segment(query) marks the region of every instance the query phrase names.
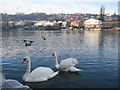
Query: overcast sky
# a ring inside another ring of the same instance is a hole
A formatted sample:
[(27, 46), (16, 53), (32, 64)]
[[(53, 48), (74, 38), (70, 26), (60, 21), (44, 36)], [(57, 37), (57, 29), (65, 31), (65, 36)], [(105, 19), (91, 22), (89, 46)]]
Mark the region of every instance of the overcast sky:
[(3, 13), (14, 14), (18, 12), (20, 13), (24, 13), (28, 14), (31, 13), (40, 12), (49, 14), (54, 13), (88, 13), (99, 14), (99, 10), (102, 5), (106, 6), (105, 7), (105, 14), (110, 13), (108, 14), (118, 13), (118, 1), (120, 1), (120, 0), (0, 0), (0, 13)]

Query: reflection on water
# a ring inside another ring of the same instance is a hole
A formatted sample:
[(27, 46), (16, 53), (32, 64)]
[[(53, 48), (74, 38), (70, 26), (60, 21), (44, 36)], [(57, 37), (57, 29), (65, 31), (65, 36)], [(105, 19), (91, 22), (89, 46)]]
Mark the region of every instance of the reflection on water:
[(30, 86), (30, 88), (44, 88), (48, 86), (52, 85), (54, 78), (47, 81), (48, 82), (44, 81), (46, 82), (34, 83), (25, 83), (24, 81), (24, 84)]
[(60, 72), (59, 78), (63, 81), (68, 82), (72, 82), (76, 81), (78, 77), (80, 74), (80, 73), (75, 72), (77, 73), (65, 72)]
[[(49, 88), (53, 87), (64, 88), (68, 87), (73, 88), (87, 88), (85, 87), (92, 88), (97, 87), (97, 88), (101, 87), (105, 87), (112, 88), (117, 87), (118, 74), (117, 69), (118, 71), (118, 36), (119, 32), (115, 31), (19, 31), (15, 30), (17, 31), (3, 31), (2, 34), (2, 63), (0, 63), (3, 67), (2, 69), (3, 73), (6, 77), (7, 78), (12, 78), (17, 80), (24, 84), (26, 84), (33, 88)], [(71, 57), (71, 58), (75, 58), (80, 62), (75, 66), (80, 69), (84, 70), (78, 73), (72, 73), (60, 72), (55, 78), (51, 79), (46, 82), (38, 83), (26, 83), (22, 81), (22, 77), (25, 72), (26, 68), (26, 64), (21, 64), (22, 58), (25, 56), (30, 56), (32, 65), (32, 70), (40, 66), (50, 67), (51, 68), (55, 71), (56, 71), (54, 67), (54, 59), (51, 54), (55, 50), (58, 56), (58, 62), (59, 62), (63, 59)], [(32, 45), (27, 47), (26, 48), (24, 41), (24, 40), (33, 41)]]

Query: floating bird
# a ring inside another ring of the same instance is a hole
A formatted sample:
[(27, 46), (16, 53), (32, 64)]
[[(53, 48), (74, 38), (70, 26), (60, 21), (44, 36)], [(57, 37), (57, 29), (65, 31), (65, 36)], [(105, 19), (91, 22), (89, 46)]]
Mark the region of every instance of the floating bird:
[(30, 57), (26, 56), (25, 58), (24, 56), (22, 63), (27, 62), (27, 68), (25, 73), (23, 77), (23, 81), (28, 82), (38, 82), (47, 81), (47, 80), (52, 78), (56, 76), (59, 72), (60, 71), (54, 72), (51, 68), (45, 67), (39, 67), (35, 69), (30, 73), (31, 69), (31, 64)]
[(31, 46), (31, 43), (25, 43), (26, 48), (27, 46)]
[(43, 40), (45, 40), (47, 39), (43, 36), (42, 35)]
[(27, 40), (23, 40), (23, 42), (27, 42)]
[(61, 34), (57, 34), (57, 36), (61, 36)]
[(24, 42), (26, 47), (29, 46), (31, 46), (33, 42), (34, 41), (28, 40), (23, 40), (23, 42)]
[(33, 43), (33, 41), (29, 40), (23, 40), (24, 43), (27, 42)]
[(57, 56), (55, 52), (53, 52), (52, 56), (54, 56), (55, 60), (55, 66), (58, 70), (63, 71), (69, 72), (67, 71), (72, 72), (78, 72), (82, 70), (75, 68), (77, 67), (73, 67), (79, 62), (75, 59), (73, 58), (68, 58), (61, 61), (59, 65), (58, 63)]
[(33, 41), (30, 41), (30, 43), (33, 43)]
[(43, 38), (43, 40), (46, 40), (46, 38)]

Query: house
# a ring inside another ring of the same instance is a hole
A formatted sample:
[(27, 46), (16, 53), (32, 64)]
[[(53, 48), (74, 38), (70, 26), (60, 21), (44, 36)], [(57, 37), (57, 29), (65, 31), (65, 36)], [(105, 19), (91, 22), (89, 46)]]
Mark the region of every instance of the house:
[(75, 28), (79, 28), (80, 29), (84, 27), (83, 22), (82, 20), (75, 20), (77, 21), (72, 21), (70, 24), (71, 27)]
[(39, 21), (35, 22), (34, 26), (38, 26), (45, 25), (46, 21)]
[(75, 21), (72, 21), (70, 25), (72, 27), (79, 27), (79, 22)]
[(85, 29), (88, 30), (100, 30), (102, 27), (102, 21), (100, 20), (95, 19), (91, 18), (92, 19), (89, 19), (85, 21), (84, 20)]
[(67, 21), (58, 21), (59, 26), (61, 23), (61, 27), (64, 28), (67, 26)]
[(52, 22), (48, 21), (44, 20), (46, 21), (39, 21), (34, 24), (34, 26), (43, 26), (41, 25), (46, 26), (53, 26), (57, 24), (57, 22), (55, 21)]

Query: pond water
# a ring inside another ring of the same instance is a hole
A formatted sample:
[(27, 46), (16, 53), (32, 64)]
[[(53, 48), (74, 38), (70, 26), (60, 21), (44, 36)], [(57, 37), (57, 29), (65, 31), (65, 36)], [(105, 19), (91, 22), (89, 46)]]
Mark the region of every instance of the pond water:
[[(2, 65), (2, 74), (7, 78), (11, 79), (15, 79), (22, 83), (22, 84), (27, 85), (33, 89), (38, 88), (117, 88), (118, 86), (118, 35), (119, 31), (36, 31), (21, 31), (17, 30), (11, 31), (7, 31), (3, 30), (2, 35), (2, 61), (0, 64), (1, 67)], [(54, 78), (51, 79), (45, 82), (37, 83), (26, 83), (22, 81), (22, 77), (24, 74), (26, 70), (26, 64), (21, 63), (24, 56), (29, 56), (31, 59), (32, 66), (32, 70), (40, 66), (49, 67), (56, 71), (55, 67), (54, 66), (54, 59), (52, 55), (53, 50), (57, 53), (58, 58), (58, 62), (59, 62), (63, 59), (71, 57), (71, 58), (75, 58), (78, 60), (78, 64), (75, 66), (83, 70), (78, 73), (62, 72), (61, 72)], [(30, 46), (26, 47), (24, 41), (25, 40), (30, 40), (34, 42)]]

